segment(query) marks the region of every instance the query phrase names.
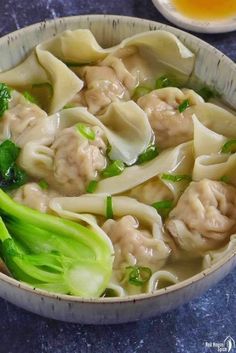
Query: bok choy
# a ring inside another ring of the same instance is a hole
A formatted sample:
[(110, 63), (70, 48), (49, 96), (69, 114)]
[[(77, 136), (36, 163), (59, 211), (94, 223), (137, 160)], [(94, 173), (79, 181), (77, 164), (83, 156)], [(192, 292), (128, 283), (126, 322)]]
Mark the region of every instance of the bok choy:
[(12, 200), (12, 199), (0, 189), (0, 254), (13, 277), (21, 281), (26, 282), (35, 287), (49, 291), (86, 297), (99, 297), (104, 291), (109, 281), (112, 272), (113, 252), (113, 248), (109, 239), (102, 231), (91, 229), (77, 223), (51, 215), (44, 214), (21, 205)]

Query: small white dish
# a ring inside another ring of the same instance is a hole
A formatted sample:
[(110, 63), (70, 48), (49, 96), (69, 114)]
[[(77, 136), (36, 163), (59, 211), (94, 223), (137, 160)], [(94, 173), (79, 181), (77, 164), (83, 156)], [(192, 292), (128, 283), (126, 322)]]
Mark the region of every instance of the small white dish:
[(174, 24), (186, 30), (189, 30), (194, 32), (209, 33), (221, 33), (228, 32), (236, 30), (236, 16), (229, 18), (218, 20), (199, 20), (188, 17), (178, 12), (173, 3), (172, 0), (152, 0), (153, 4), (164, 17)]

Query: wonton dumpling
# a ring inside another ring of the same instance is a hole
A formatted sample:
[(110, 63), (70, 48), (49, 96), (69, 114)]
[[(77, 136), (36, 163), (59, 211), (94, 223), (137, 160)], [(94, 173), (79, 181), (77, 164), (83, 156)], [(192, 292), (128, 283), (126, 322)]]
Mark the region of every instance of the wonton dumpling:
[(193, 106), (203, 102), (202, 98), (192, 90), (184, 90), (182, 91), (177, 88), (170, 87), (156, 90), (138, 99), (137, 103), (147, 114), (152, 128), (155, 134), (157, 144), (162, 148), (172, 147), (189, 140), (193, 139), (193, 130), (192, 111), (187, 108), (184, 112), (180, 113), (178, 109), (181, 103), (187, 99), (188, 99), (190, 106)]
[(90, 140), (85, 138), (77, 131), (75, 127), (68, 128), (61, 131), (56, 138), (52, 146), (52, 150), (54, 151), (53, 172), (53, 178), (57, 182), (62, 193), (68, 195), (78, 195), (84, 193), (90, 181), (97, 179), (99, 173), (106, 167), (107, 161), (105, 154), (107, 147), (105, 135), (101, 128), (95, 126), (90, 128), (95, 132), (95, 140)]
[(58, 196), (58, 195), (55, 191), (51, 190), (43, 190), (39, 185), (39, 184), (32, 182), (33, 183), (28, 183), (22, 186), (18, 189), (12, 193), (12, 196), (15, 201), (20, 203), (26, 206), (44, 213), (48, 212), (48, 205), (51, 198)]
[[(81, 77), (85, 82), (86, 86), (80, 93), (78, 97), (80, 102), (82, 100), (92, 114), (97, 114), (101, 110), (106, 107), (111, 103), (117, 100), (122, 99), (126, 97), (125, 101), (129, 99), (129, 95), (126, 91), (126, 88), (118, 78), (115, 71), (111, 67), (105, 66), (85, 66), (80, 72)], [(76, 99), (74, 97), (71, 101), (76, 103)]]
[(193, 253), (198, 254), (204, 251), (218, 247), (224, 243), (236, 229), (236, 188), (222, 182), (205, 179), (198, 182), (192, 182), (182, 195), (179, 200), (176, 206), (170, 213), (166, 225), (167, 229), (181, 248), (187, 251), (193, 251)]
[(151, 232), (141, 227), (136, 219), (132, 215), (128, 215), (116, 220), (110, 219), (103, 224), (102, 228), (111, 240), (115, 251), (114, 270), (119, 270), (129, 265), (145, 266), (150, 268), (155, 271), (163, 264), (163, 259), (160, 255), (159, 245), (159, 241), (152, 236)]
[(3, 116), (0, 121), (0, 140), (10, 139), (18, 144), (18, 140), (25, 131), (33, 126), (37, 123), (39, 119), (43, 119), (47, 117), (47, 115), (41, 108), (25, 99), (23, 95), (22, 95), (16, 91), (12, 91), (11, 95), (11, 99), (9, 103), (9, 108), (5, 111)]

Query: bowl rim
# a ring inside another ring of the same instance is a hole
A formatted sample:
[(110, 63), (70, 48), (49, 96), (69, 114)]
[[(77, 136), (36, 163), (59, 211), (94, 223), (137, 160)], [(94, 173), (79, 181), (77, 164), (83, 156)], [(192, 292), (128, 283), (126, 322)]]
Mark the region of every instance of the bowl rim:
[[(208, 268), (203, 270), (195, 275), (170, 286), (152, 292), (125, 296), (123, 297), (112, 297), (86, 298), (64, 294), (60, 294), (36, 288), (28, 284), (19, 281), (1, 272), (0, 273), (0, 280), (13, 287), (18, 288), (37, 295), (60, 301), (66, 301), (72, 303), (103, 304), (124, 303), (144, 301), (182, 290), (201, 280), (217, 271), (221, 266), (225, 265), (236, 256), (236, 248), (225, 256)], [(82, 18), (87, 18), (91, 21), (96, 20), (104, 21), (109, 20), (119, 20), (120, 23), (124, 22), (135, 21), (135, 23), (145, 23), (149, 26), (149, 30), (166, 30), (177, 35), (184, 35), (198, 42), (204, 47), (210, 48), (218, 55), (221, 60), (225, 60), (232, 70), (236, 68), (235, 63), (230, 58), (214, 47), (201, 39), (195, 36), (177, 28), (155, 21), (136, 17), (104, 14), (90, 14), (88, 15), (81, 15), (62, 17), (54, 19), (38, 22), (9, 33), (0, 38), (0, 42), (9, 41), (9, 36), (17, 37), (25, 32), (37, 30), (43, 26), (54, 26), (58, 23), (72, 21), (70, 20), (78, 21)]]

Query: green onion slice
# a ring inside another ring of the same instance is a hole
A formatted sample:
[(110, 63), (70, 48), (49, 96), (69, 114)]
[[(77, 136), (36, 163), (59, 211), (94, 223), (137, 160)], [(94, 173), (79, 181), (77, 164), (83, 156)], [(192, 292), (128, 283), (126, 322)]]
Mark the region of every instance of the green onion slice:
[(41, 189), (45, 190), (48, 189), (49, 186), (48, 183), (44, 180), (43, 179), (39, 181), (38, 184), (39, 185)]
[(150, 278), (152, 274), (152, 272), (150, 268), (146, 267), (133, 266), (129, 266), (125, 268), (129, 271), (128, 278), (128, 283), (129, 283), (136, 286), (141, 286), (145, 284)]
[(180, 113), (184, 112), (190, 105), (190, 103), (188, 99), (184, 100), (179, 106), (178, 109)]
[(68, 109), (76, 107), (76, 105), (72, 103), (70, 103), (66, 104), (63, 108), (64, 109)]
[(107, 196), (106, 201), (106, 215), (107, 219), (112, 219), (113, 217), (113, 211), (112, 198), (111, 196)]
[(163, 201), (159, 201), (152, 204), (152, 208), (153, 206), (161, 216), (165, 218), (166, 217), (167, 217), (170, 211), (173, 207), (173, 201), (171, 200), (161, 200)]
[(193, 180), (192, 179), (191, 175), (181, 175), (169, 174), (165, 174), (165, 173), (161, 175), (161, 177), (163, 180), (167, 180), (173, 182), (177, 182), (185, 180), (189, 181)]
[(134, 90), (133, 97), (131, 97), (135, 100), (137, 100), (141, 97), (151, 92), (153, 90), (149, 87), (143, 86), (139, 86)]
[(209, 87), (205, 86), (206, 87), (203, 87), (197, 92), (206, 102), (210, 100), (208, 99), (215, 98), (218, 94), (216, 92), (212, 91)]
[(222, 146), (221, 153), (232, 153), (236, 152), (236, 139), (233, 139), (228, 141)]
[(163, 75), (157, 79), (155, 84), (155, 88), (158, 89), (159, 89), (167, 87), (179, 87), (179, 86), (175, 79), (169, 77), (165, 75)]
[(86, 191), (88, 192), (86, 193), (93, 193), (96, 189), (98, 182), (99, 181), (93, 180), (88, 184)]
[(146, 150), (141, 154), (139, 156), (135, 164), (142, 164), (151, 160), (155, 158), (159, 153), (159, 152), (156, 146), (154, 145), (149, 145)]
[(125, 168), (125, 164), (120, 160), (115, 160), (102, 171), (102, 176), (106, 178), (111, 177), (118, 175), (119, 175), (123, 172)]
[(158, 210), (164, 209), (168, 209), (173, 207), (173, 201), (171, 200), (162, 200), (164, 201), (159, 201), (152, 204), (152, 208), (153, 207)]
[(229, 183), (230, 179), (228, 176), (225, 175), (223, 176), (218, 180), (226, 183)]
[(86, 126), (86, 125), (82, 123), (78, 123), (77, 125), (76, 123), (76, 128), (77, 130), (81, 135), (89, 140), (95, 140), (96, 135), (94, 131), (88, 126)]
[(38, 101), (37, 101), (36, 97), (32, 96), (28, 91), (24, 91), (26, 92), (23, 92), (23, 97), (24, 95), (25, 99), (31, 103), (36, 104), (38, 105)]

